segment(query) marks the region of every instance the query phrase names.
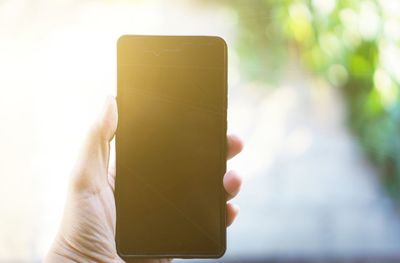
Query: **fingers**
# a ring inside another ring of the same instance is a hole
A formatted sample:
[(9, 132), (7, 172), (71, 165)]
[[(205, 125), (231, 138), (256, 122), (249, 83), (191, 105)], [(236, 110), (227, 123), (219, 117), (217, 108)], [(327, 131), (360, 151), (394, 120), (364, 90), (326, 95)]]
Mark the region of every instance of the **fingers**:
[(234, 171), (230, 171), (226, 173), (223, 179), (223, 183), (225, 190), (227, 194), (227, 200), (229, 200), (233, 198), (237, 195), (240, 190), (240, 189), (242, 182), (242, 178)]
[[(224, 187), (226, 191), (227, 195), (227, 200), (231, 199), (237, 195), (240, 189), (242, 181), (241, 177), (237, 173), (233, 171), (229, 171), (229, 172), (225, 174), (223, 181)], [(234, 135), (228, 135), (227, 139), (228, 141), (227, 158), (228, 160), (240, 153), (243, 148), (243, 142), (238, 136)], [(231, 203), (227, 203), (227, 226), (231, 225), (237, 216), (239, 212), (239, 206), (235, 205)]]
[[(227, 200), (229, 200), (233, 198), (237, 195), (240, 190), (240, 189), (242, 182), (242, 178), (234, 171), (230, 171), (225, 174), (225, 175), (223, 179), (223, 182), (225, 190), (227, 194)], [(230, 226), (233, 222), (237, 216), (239, 212), (239, 206), (236, 205), (231, 203), (227, 203), (227, 226)]]
[(227, 203), (227, 226), (230, 226), (233, 222), (237, 216), (239, 212), (239, 206), (236, 205), (231, 203)]
[(241, 139), (238, 136), (234, 135), (228, 135), (227, 138), (228, 143), (227, 148), (227, 158), (228, 160), (232, 158), (239, 153), (240, 153), (243, 148), (243, 143)]

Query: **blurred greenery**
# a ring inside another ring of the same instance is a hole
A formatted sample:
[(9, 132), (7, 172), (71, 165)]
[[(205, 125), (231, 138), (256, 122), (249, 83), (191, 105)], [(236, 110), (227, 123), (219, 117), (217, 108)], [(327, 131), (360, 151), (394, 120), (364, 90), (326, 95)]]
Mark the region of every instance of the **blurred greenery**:
[(348, 122), (366, 153), (379, 169), (383, 183), (394, 198), (400, 201), (400, 50), (400, 1), (392, 0), (312, 0), (307, 1), (285, 0), (224, 0), (224, 4), (232, 8), (238, 18), (237, 52), (240, 56), (242, 71), (246, 73), (247, 78), (254, 80), (269, 81), (276, 79), (284, 72), (283, 68), (293, 55), (297, 55), (304, 66), (318, 76), (322, 76), (334, 86), (341, 90), (346, 100), (349, 113)]

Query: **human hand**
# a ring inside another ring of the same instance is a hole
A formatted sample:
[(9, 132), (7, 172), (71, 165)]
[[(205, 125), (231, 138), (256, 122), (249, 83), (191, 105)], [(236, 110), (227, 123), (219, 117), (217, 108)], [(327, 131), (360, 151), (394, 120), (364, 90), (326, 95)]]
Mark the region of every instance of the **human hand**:
[[(109, 97), (102, 113), (91, 129), (73, 172), (61, 225), (54, 242), (48, 253), (45, 262), (125, 262), (117, 255), (115, 240), (116, 213), (114, 195), (115, 163), (109, 165), (110, 149), (110, 142), (114, 136), (117, 127), (118, 117), (115, 98)], [(241, 177), (232, 170), (225, 174), (223, 181), (227, 196), (227, 201), (233, 198), (238, 193), (241, 183)], [(240, 152), (242, 148), (242, 142), (235, 136), (228, 136), (228, 160)], [(239, 211), (236, 205), (227, 202), (227, 224), (229, 225), (233, 222)], [(139, 263), (169, 262), (169, 259), (136, 259), (129, 262)]]

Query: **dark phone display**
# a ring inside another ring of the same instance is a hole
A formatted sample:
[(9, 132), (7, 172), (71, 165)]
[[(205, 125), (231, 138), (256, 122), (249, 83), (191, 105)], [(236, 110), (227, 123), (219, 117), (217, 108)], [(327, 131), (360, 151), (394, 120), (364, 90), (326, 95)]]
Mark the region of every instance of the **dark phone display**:
[(117, 249), (121, 255), (133, 256), (215, 257), (221, 255), (225, 249), (225, 193), (223, 189), (223, 176), (225, 171), (226, 143), (226, 45), (219, 37), (171, 37), (149, 36), (123, 36), (118, 43), (118, 101), (119, 121), (116, 138), (116, 188), (117, 224), (116, 235)]

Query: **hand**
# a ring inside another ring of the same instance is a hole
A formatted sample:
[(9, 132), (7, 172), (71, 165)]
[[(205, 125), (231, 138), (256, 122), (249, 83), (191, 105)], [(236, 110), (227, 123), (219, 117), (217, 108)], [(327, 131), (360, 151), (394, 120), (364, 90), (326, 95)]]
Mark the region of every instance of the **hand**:
[[(47, 256), (45, 262), (124, 262), (118, 255), (116, 251), (115, 234), (116, 213), (114, 195), (114, 189), (115, 167), (113, 163), (109, 168), (110, 144), (117, 127), (117, 106), (114, 98), (110, 97), (107, 101), (103, 112), (90, 131), (77, 163), (74, 169), (69, 189), (67, 201), (59, 231)], [(225, 174), (223, 181), (228, 200), (234, 197), (240, 189), (241, 179), (235, 172), (231, 171)], [(242, 148), (242, 142), (235, 136), (228, 136), (228, 160), (239, 153)], [(239, 211), (237, 206), (227, 202), (227, 220), (228, 226), (233, 222)], [(131, 262), (169, 262), (169, 259), (138, 259)]]

